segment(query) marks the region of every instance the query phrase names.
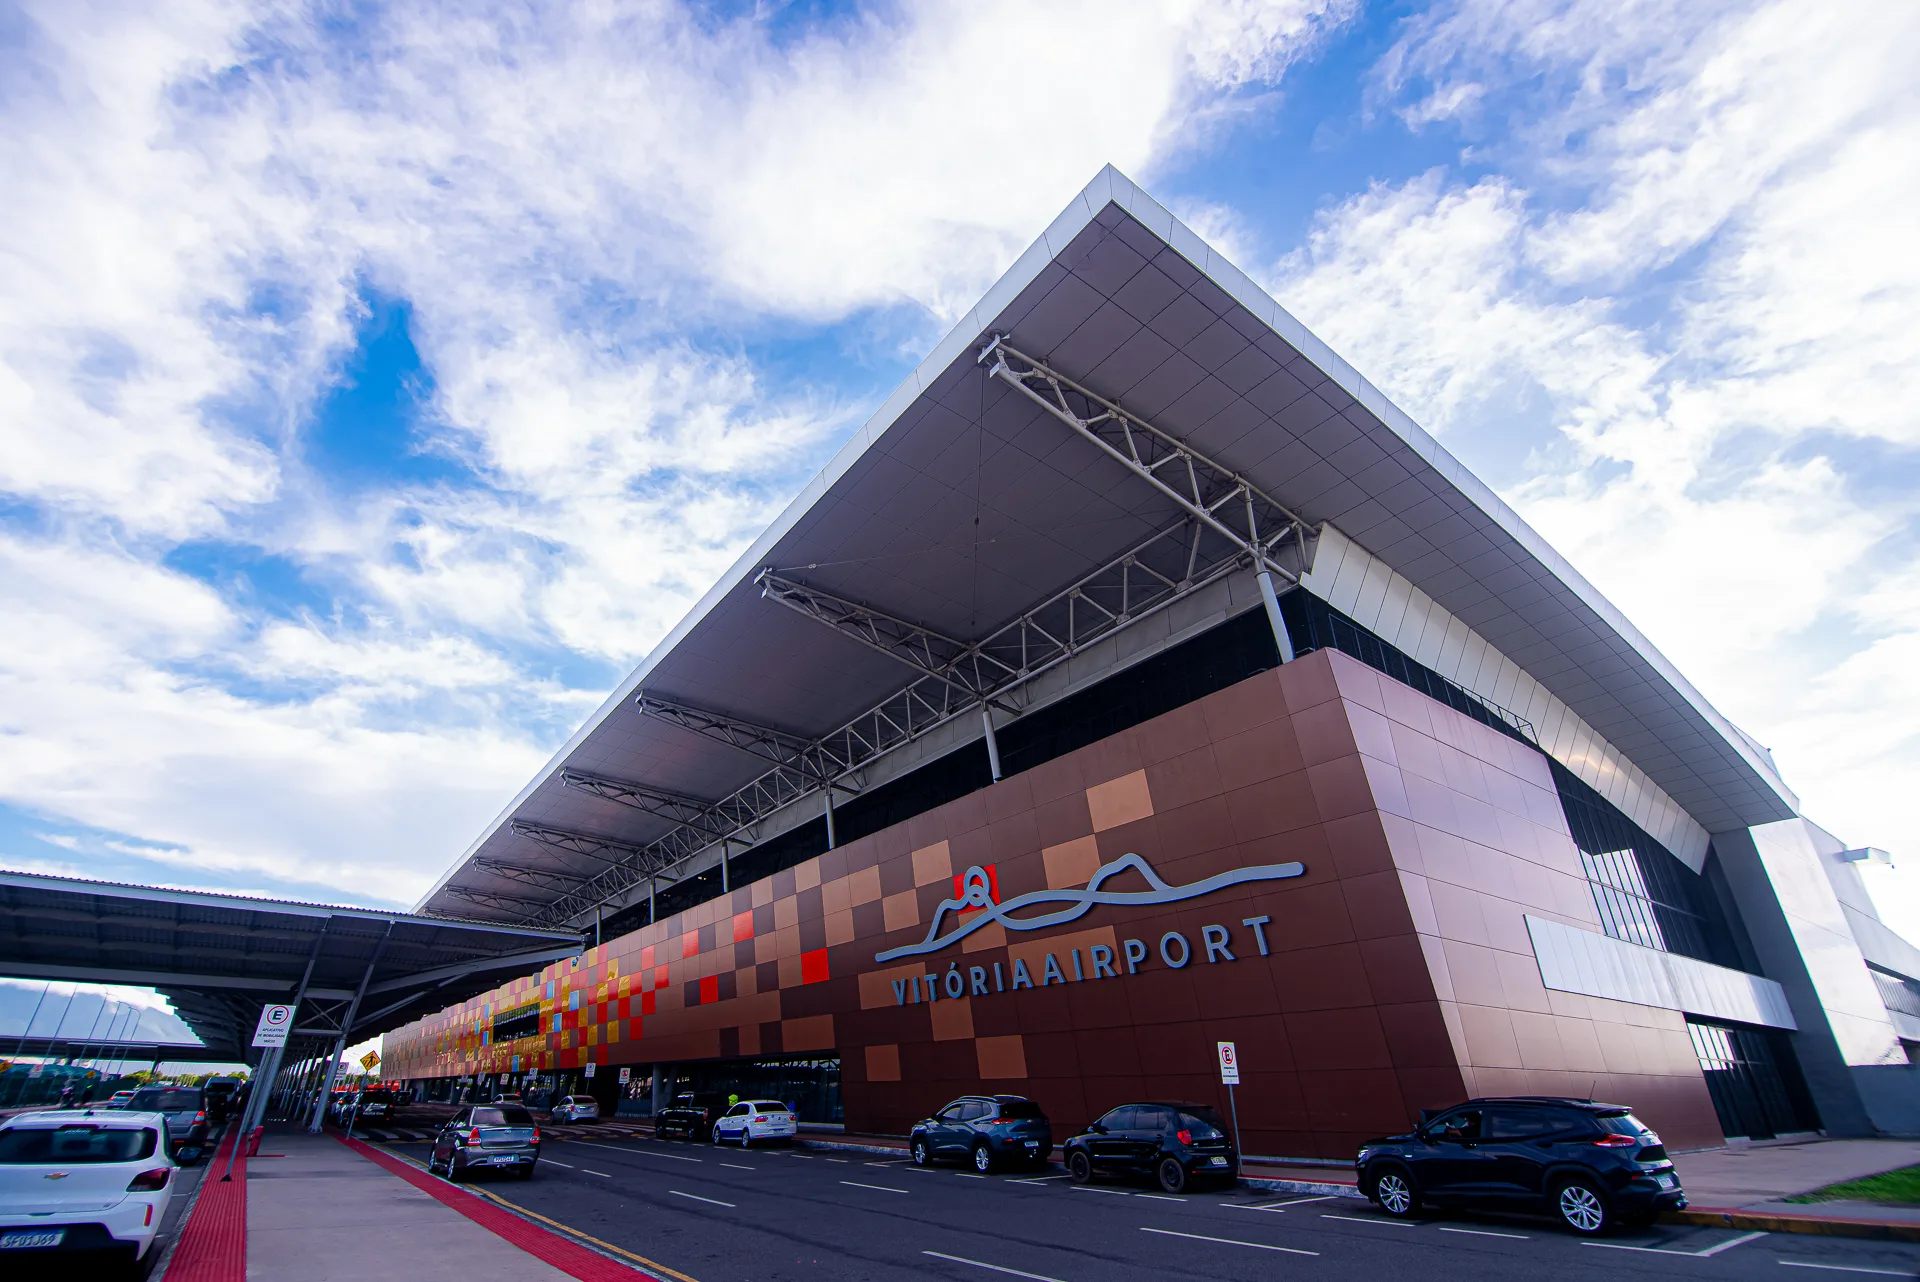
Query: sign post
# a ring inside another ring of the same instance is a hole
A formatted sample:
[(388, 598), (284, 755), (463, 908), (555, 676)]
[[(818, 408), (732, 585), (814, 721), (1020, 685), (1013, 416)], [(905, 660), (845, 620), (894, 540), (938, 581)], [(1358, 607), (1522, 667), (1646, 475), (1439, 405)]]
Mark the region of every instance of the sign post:
[(1241, 1081), (1235, 1042), (1221, 1041), (1216, 1043), (1221, 1079), (1228, 1089), (1231, 1115), (1233, 1120), (1236, 1157), (1243, 1164), (1245, 1156), (1241, 1144), (1237, 1115), (1237, 1102), (1234, 1095), (1234, 1087)]
[(249, 1078), (247, 1102), (234, 1126), (235, 1134), (226, 1172), (221, 1182), (228, 1182), (241, 1145), (247, 1142), (252, 1120), (257, 1113), (263, 1120), (266, 1106), (294, 1020), (295, 1006), (291, 1004), (267, 1004), (261, 1011), (251, 1045), (266, 1052)]

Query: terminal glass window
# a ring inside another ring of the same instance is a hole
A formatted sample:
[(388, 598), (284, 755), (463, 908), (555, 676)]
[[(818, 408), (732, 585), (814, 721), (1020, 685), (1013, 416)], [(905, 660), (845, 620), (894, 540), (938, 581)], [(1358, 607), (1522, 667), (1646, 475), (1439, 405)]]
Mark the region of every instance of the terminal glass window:
[(1796, 1063), (1778, 1031), (1689, 1019), (1688, 1029), (1724, 1134), (1764, 1140), (1784, 1133), (1817, 1130), (1818, 1117)]
[(1694, 872), (1599, 793), (1549, 757), (1549, 765), (1603, 928), (1608, 935), (1625, 941), (1737, 969), (1743, 965), (1728, 916), (1707, 878)]

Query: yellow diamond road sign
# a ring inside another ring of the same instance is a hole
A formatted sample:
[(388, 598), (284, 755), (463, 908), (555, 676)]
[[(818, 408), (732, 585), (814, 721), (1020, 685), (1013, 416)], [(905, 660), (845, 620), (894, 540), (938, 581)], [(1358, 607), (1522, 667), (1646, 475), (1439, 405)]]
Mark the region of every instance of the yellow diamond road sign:
[(381, 1061), (377, 1052), (370, 1050), (367, 1054), (361, 1057), (360, 1062), (364, 1068), (370, 1070)]

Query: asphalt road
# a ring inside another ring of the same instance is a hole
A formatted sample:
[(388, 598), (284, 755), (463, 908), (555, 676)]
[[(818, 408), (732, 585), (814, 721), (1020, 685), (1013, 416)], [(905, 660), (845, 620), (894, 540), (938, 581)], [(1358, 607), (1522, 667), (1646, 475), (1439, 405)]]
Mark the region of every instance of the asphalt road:
[[(1146, 1186), (1107, 1183), (1080, 1189), (1058, 1173), (979, 1176), (950, 1165), (918, 1171), (902, 1160), (791, 1149), (720, 1150), (701, 1145), (570, 1135), (549, 1143), (532, 1181), (482, 1176), (474, 1184), (520, 1207), (704, 1282), (768, 1282), (804, 1279), (864, 1280), (1029, 1278), (1049, 1282), (1168, 1279), (1375, 1278), (1519, 1279), (1606, 1278), (1797, 1279), (1920, 1275), (1920, 1245), (1709, 1229), (1658, 1227), (1591, 1242), (1576, 1239), (1543, 1219), (1454, 1215), (1405, 1224), (1388, 1221), (1359, 1201), (1220, 1191), (1169, 1198)], [(389, 1149), (424, 1163), (426, 1144), (393, 1143)]]

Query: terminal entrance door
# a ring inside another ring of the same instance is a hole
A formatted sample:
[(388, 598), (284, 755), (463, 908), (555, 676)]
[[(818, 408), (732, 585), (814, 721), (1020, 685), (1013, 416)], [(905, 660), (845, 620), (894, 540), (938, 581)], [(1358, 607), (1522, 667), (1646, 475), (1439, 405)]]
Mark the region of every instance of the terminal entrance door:
[(1688, 1028), (1724, 1134), (1764, 1140), (1783, 1133), (1817, 1130), (1818, 1117), (1785, 1037), (1775, 1030), (1689, 1019)]

